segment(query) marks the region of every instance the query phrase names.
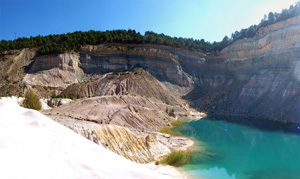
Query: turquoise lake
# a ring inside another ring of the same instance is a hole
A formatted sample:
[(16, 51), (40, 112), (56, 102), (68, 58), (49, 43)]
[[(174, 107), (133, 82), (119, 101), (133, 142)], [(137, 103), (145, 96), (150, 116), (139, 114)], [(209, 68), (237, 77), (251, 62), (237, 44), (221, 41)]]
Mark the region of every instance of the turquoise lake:
[(201, 120), (184, 123), (181, 127), (176, 130), (193, 139), (196, 143), (199, 149), (194, 153), (190, 163), (180, 167), (182, 171), (193, 178), (224, 179), (228, 178), (233, 179), (235, 178), (240, 179), (300, 179), (300, 136), (293, 134), (276, 131), (268, 131), (237, 124), (217, 120), (201, 119)]

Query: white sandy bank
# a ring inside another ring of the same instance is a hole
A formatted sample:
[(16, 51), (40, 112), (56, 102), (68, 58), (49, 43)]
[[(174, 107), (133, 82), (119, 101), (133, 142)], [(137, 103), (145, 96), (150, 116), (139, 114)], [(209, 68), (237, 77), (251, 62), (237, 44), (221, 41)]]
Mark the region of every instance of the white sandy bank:
[(54, 179), (65, 178), (149, 178), (177, 178), (184, 177), (174, 170), (164, 170), (164, 168), (138, 164), (128, 160), (76, 134), (71, 130), (53, 121), (37, 111), (27, 109), (20, 107), (12, 98), (4, 98), (0, 100), (0, 178), (44, 178)]

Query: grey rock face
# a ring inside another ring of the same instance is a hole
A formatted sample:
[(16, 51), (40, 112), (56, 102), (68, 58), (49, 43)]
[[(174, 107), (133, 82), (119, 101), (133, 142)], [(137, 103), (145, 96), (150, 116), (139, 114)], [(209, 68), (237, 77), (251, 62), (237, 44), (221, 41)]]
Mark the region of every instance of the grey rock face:
[(83, 70), (87, 73), (103, 73), (115, 71), (125, 71), (138, 66), (148, 70), (154, 76), (161, 81), (185, 87), (188, 86), (195, 88), (189, 93), (185, 97), (190, 100), (193, 107), (206, 111), (211, 115), (234, 116), (239, 116), (246, 119), (250, 118), (265, 119), (282, 122), (288, 124), (289, 122), (298, 123), (300, 118), (300, 39), (300, 17), (296, 17), (261, 29), (255, 37), (249, 39), (245, 38), (234, 43), (222, 51), (219, 57), (209, 57), (204, 55), (168, 48), (156, 49), (156, 47), (137, 47), (136, 52), (118, 52), (117, 50), (113, 52), (104, 51), (105, 46), (86, 46), (80, 53), (80, 59)]
[(207, 111), (212, 115), (237, 115), (245, 119), (249, 118), (261, 120), (267, 119), (289, 125), (289, 122), (296, 123), (300, 123), (300, 78), (299, 74), (300, 54), (300, 17), (296, 17), (291, 19), (262, 28), (254, 38), (239, 40), (223, 50), (218, 58), (204, 64), (200, 70), (204, 72), (199, 76), (200, 85), (191, 92), (188, 97), (193, 100), (197, 95), (197, 100), (194, 100), (194, 104)]
[(85, 73), (104, 74), (104, 73), (113, 72), (127, 71), (139, 67), (141, 67), (147, 70), (155, 77), (161, 81), (169, 81), (178, 85), (186, 87), (192, 85), (192, 81), (188, 75), (183, 71), (178, 60), (177, 56), (173, 54), (168, 51), (162, 50), (158, 48), (142, 47), (138, 47), (132, 51), (128, 50), (125, 52), (121, 50), (114, 50), (113, 47), (110, 47), (109, 51), (103, 49), (103, 44), (98, 46), (89, 46), (83, 47), (80, 53), (80, 60), (81, 66)]
[(71, 84), (78, 83), (81, 79), (83, 75), (82, 69), (78, 67), (79, 60), (79, 56), (76, 54), (72, 54), (64, 53), (66, 54), (51, 55), (47, 55), (36, 58), (34, 63), (29, 72), (23, 79), (24, 84), (32, 85), (36, 85), (52, 87), (66, 87)]

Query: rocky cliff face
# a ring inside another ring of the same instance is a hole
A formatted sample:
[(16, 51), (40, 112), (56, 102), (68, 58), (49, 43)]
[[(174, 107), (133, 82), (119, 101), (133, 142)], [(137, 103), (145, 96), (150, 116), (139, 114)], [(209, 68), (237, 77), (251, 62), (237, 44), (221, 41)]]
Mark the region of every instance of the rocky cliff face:
[(0, 90), (2, 95), (22, 95), (23, 93), (24, 88), (21, 82), (24, 76), (28, 72), (30, 64), (32, 64), (34, 60), (33, 60), (36, 55), (36, 49), (29, 49), (25, 48), (27, 49), (8, 51), (10, 52), (5, 52), (2, 54), (0, 54)]
[(260, 29), (254, 38), (246, 38), (238, 41), (223, 50), (220, 58), (228, 59), (228, 61), (247, 61), (247, 60), (263, 58), (263, 60), (268, 61), (274, 61), (278, 60), (283, 61), (295, 59), (299, 56), (299, 51), (300, 45), (299, 38), (300, 34), (299, 30), (300, 22), (300, 16), (279, 22), (275, 24), (264, 27)]
[[(59, 87), (65, 88), (74, 83), (90, 81), (92, 76), (101, 75), (112, 72), (123, 72), (132, 70), (141, 67), (146, 70), (157, 79), (168, 86), (175, 94), (183, 95), (188, 93), (192, 89), (194, 82), (190, 75), (183, 70), (179, 61), (184, 59), (180, 56), (199, 59), (199, 55), (191, 54), (187, 51), (183, 51), (166, 47), (156, 46), (138, 45), (134, 46), (130, 45), (115, 44), (113, 45), (105, 45), (91, 46), (89, 45), (82, 47), (80, 53), (69, 53), (53, 55), (35, 56), (31, 57), (32, 65), (25, 67), (30, 69), (26, 75), (23, 75), (23, 84), (36, 86)], [(201, 57), (199, 63), (204, 60)]]
[(142, 67), (150, 72), (153, 76), (157, 78), (161, 81), (169, 81), (173, 83), (177, 84), (181, 86), (191, 86), (192, 82), (188, 75), (183, 71), (178, 61), (178, 57), (176, 54), (172, 54), (167, 48), (158, 48), (143, 46), (139, 46), (131, 47), (133, 46), (116, 45), (112, 46), (102, 45), (97, 46), (86, 46), (81, 48), (80, 57), (81, 66), (85, 73), (99, 73), (101, 74), (114, 71), (127, 71), (133, 69), (137, 67)]
[(83, 75), (82, 70), (78, 66), (79, 61), (79, 57), (77, 54), (73, 54), (65, 53), (66, 54), (53, 55), (49, 55), (38, 57), (36, 58), (34, 63), (30, 69), (28, 75), (27, 73), (23, 79), (23, 83), (29, 85), (37, 85), (49, 87), (66, 87), (71, 84), (78, 83), (81, 79)]
[(212, 115), (238, 115), (244, 118), (268, 119), (279, 122), (280, 121), (285, 123), (294, 122), (299, 123), (300, 115), (300, 101), (299, 97), (300, 93), (299, 67), (300, 51), (300, 17), (296, 17), (291, 19), (271, 25), (261, 29), (255, 37), (248, 39), (239, 40), (223, 50), (218, 58), (213, 62), (207, 62), (204, 64), (205, 70), (205, 74), (199, 76), (200, 85), (188, 96), (192, 98), (198, 95), (198, 99), (193, 102), (207, 111)]

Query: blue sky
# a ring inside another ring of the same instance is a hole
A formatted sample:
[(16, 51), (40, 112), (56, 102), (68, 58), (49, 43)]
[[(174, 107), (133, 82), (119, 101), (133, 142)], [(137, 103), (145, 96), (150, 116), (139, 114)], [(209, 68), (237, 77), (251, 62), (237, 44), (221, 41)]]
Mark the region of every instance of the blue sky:
[(77, 31), (99, 30), (103, 31), (107, 30), (122, 29), (134, 29), (143, 34), (148, 30), (172, 36), (200, 39), (204, 39), (208, 41), (220, 41), (226, 35), (230, 36), (233, 31), (248, 27), (254, 24), (258, 24), (265, 14), (267, 14), (271, 11), (281, 12), (281, 8), (287, 8), (299, 0), (64, 0), (60, 1), (56, 0), (0, 0), (0, 39), (11, 40), (15, 38), (15, 31), (17, 37), (27, 37), (41, 35), (58, 34)]

